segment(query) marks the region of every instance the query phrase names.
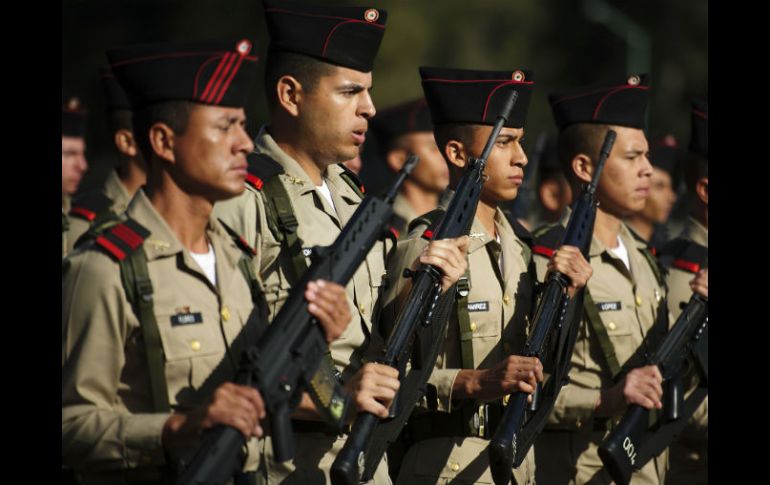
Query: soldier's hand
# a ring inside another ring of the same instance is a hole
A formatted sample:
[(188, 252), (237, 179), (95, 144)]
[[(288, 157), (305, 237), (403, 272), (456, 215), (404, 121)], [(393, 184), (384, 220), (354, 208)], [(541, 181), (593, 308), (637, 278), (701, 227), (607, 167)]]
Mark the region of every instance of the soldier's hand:
[(252, 387), (239, 385), (228, 382), (218, 387), (213, 394), (202, 406), (187, 413), (176, 413), (171, 415), (164, 425), (161, 438), (164, 447), (169, 448), (186, 445), (200, 437), (203, 432), (213, 427), (221, 424), (233, 427), (239, 430), (246, 438), (263, 436), (263, 430), (259, 423), (266, 415), (264, 403), (258, 391)]
[(586, 285), (593, 273), (592, 267), (582, 254), (578, 248), (573, 246), (562, 246), (553, 254), (547, 265), (548, 271), (558, 271), (567, 276), (571, 282), (568, 291), (570, 297), (573, 297), (576, 291)]
[(662, 376), (656, 365), (649, 365), (631, 370), (624, 379), (608, 390), (602, 392), (599, 405), (595, 414), (602, 417), (620, 415), (628, 404), (637, 404), (647, 409), (662, 408), (661, 398), (663, 394), (662, 383)]
[(343, 334), (351, 320), (351, 315), (344, 286), (335, 283), (319, 279), (319, 280), (309, 282), (305, 292), (305, 298), (309, 303), (308, 310), (310, 314), (317, 318), (326, 336), (327, 344), (331, 342)]
[(462, 236), (458, 238), (431, 241), (424, 249), (418, 259), (421, 264), (431, 264), (439, 268), (442, 273), (442, 291), (445, 291), (458, 281), (466, 271), (468, 265), (466, 256), (470, 240), (468, 236)]
[(467, 381), (465, 387), (466, 391), (462, 393), (457, 397), (474, 398), (480, 400), (493, 400), (514, 392), (524, 392), (532, 395), (538, 382), (543, 382), (543, 367), (539, 359), (532, 357), (527, 357), (511, 355), (490, 369), (470, 371), (461, 371), (461, 373), (472, 373), (473, 379)]
[[(386, 365), (374, 363), (366, 363), (344, 387), (351, 393), (356, 412), (368, 412), (383, 418), (388, 417), (388, 408), (395, 397), (400, 385), (398, 370)], [(355, 416), (349, 416), (350, 420)]]
[(708, 270), (707, 268), (698, 272), (695, 278), (690, 282), (690, 286), (693, 291), (708, 299)]

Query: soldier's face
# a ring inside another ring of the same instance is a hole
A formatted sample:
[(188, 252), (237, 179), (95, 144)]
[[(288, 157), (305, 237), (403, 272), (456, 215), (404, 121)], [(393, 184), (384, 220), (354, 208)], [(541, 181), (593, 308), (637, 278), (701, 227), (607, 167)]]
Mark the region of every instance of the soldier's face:
[[(492, 206), (501, 201), (507, 201), (515, 199), (524, 177), (524, 168), (527, 164), (528, 160), (521, 144), (524, 134), (524, 128), (512, 128), (504, 127), (501, 131), (489, 156), (484, 174), (488, 176), (482, 188), (481, 199)], [(472, 155), (477, 157), (481, 155), (485, 144), (492, 130), (492, 126), (479, 126), (474, 131), (473, 143), (471, 151)]]
[(653, 170), (650, 181), (650, 195), (641, 214), (647, 220), (654, 223), (662, 224), (667, 221), (673, 206), (676, 201), (676, 195), (673, 190), (671, 177), (668, 172), (653, 166)]
[(404, 135), (399, 145), (409, 153), (413, 153), (419, 156), (419, 162), (410, 175), (409, 180), (427, 191), (439, 193), (446, 189), (449, 182), (449, 170), (446, 162), (438, 148), (434, 137), (433, 132), (415, 132)]
[(338, 163), (355, 158), (364, 142), (369, 120), (376, 112), (370, 94), (372, 83), (371, 73), (365, 73), (342, 67), (335, 67), (332, 75), (322, 76), (312, 91), (303, 93), (298, 119), (300, 134), (303, 145), (310, 154), (312, 159), (323, 168), (333, 163)]
[(212, 201), (227, 199), (241, 193), (245, 188), (244, 184), (247, 171), (247, 155), (255, 149), (252, 141), (245, 129), (246, 117), (243, 108), (195, 105), (191, 110), (187, 128), (183, 134), (174, 136), (174, 155), (175, 163), (172, 169), (178, 185), (187, 193), (201, 195)]
[(615, 216), (622, 218), (641, 211), (644, 207), (650, 193), (652, 167), (648, 159), (649, 148), (646, 138), (642, 130), (625, 127), (612, 127), (617, 133), (616, 141), (604, 167), (597, 190), (597, 194), (602, 210)]
[(85, 156), (85, 143), (83, 138), (77, 137), (62, 136), (62, 195), (71, 195), (75, 193), (88, 166)]

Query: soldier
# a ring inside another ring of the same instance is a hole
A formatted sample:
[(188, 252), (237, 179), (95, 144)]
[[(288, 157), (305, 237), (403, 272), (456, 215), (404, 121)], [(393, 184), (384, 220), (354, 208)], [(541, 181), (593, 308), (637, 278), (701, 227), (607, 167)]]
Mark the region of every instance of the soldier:
[[(480, 156), (507, 92), (514, 87), (520, 93), (514, 110), (496, 140), (485, 170), (486, 179), (470, 233), (469, 262), (464, 285), (467, 292), (459, 292), (435, 368), (430, 378), (427, 403), (416, 409), (405, 432), (412, 443), (403, 460), (397, 483), (492, 483), (486, 448), (502, 414), (504, 397), (513, 392), (533, 392), (536, 381), (543, 381), (542, 366), (538, 359), (516, 356), (526, 341), (528, 317), (532, 309), (534, 289), (534, 269), (530, 268), (531, 254), (528, 233), (518, 223), (510, 221), (499, 208), (500, 204), (516, 197), (522, 182), (527, 159), (521, 145), (525, 119), (534, 82), (530, 71), (479, 71), (422, 67), (420, 71), (437, 141), (450, 172), (450, 186), (456, 186), (470, 158)], [(443, 210), (439, 209), (418, 218), (412, 222), (408, 241), (400, 243), (388, 274), (399, 274), (427, 244), (430, 228), (441, 219)], [(575, 247), (564, 247), (554, 266), (572, 279), (574, 289), (584, 285), (592, 270)], [(397, 314), (407, 292), (405, 279), (400, 279), (387, 292), (383, 318)], [(531, 451), (524, 464), (512, 472), (514, 484), (534, 483), (534, 461)]]
[(146, 181), (146, 167), (135, 141), (132, 129), (130, 104), (123, 90), (108, 69), (101, 69), (100, 80), (106, 100), (108, 124), (113, 136), (113, 142), (118, 154), (118, 165), (110, 172), (101, 188), (81, 194), (73, 200), (70, 216), (68, 239), (69, 247), (67, 252), (71, 252), (77, 240), (91, 228), (96, 227), (108, 219), (125, 211), (131, 198)]
[[(708, 104), (706, 99), (698, 99), (693, 102), (691, 114), (692, 130), (690, 145), (685, 164), (685, 180), (688, 192), (694, 196), (694, 207), (682, 233), (678, 238), (669, 242), (661, 251), (660, 260), (668, 269), (667, 283), (669, 290), (669, 309), (674, 318), (678, 317), (694, 290), (703, 293), (702, 280), (692, 283), (693, 275), (698, 275), (707, 278), (708, 238)], [(707, 457), (708, 441), (708, 396), (694, 413), (692, 421), (683, 431), (679, 438), (671, 443), (669, 460), (670, 466), (666, 479), (669, 484), (706, 484), (708, 479)]]
[[(537, 479), (543, 483), (609, 483), (610, 479), (597, 454), (597, 447), (614, 421), (622, 415), (627, 404), (638, 404), (650, 409), (661, 408), (661, 375), (656, 366), (639, 367), (622, 374), (621, 367), (634, 355), (644, 351), (649, 344), (643, 340), (654, 326), (658, 332), (665, 332), (668, 324), (663, 276), (645, 242), (632, 234), (621, 220), (642, 209), (649, 195), (652, 167), (647, 157), (648, 144), (643, 131), (648, 95), (646, 76), (633, 75), (619, 82), (579, 89), (566, 93), (548, 95), (559, 133), (558, 149), (560, 160), (575, 194), (580, 184), (590, 181), (598, 159), (600, 147), (609, 128), (617, 131), (617, 138), (604, 167), (597, 189), (599, 203), (589, 255), (594, 272), (585, 293), (584, 306), (567, 385), (561, 389), (547, 427), (535, 443), (538, 460)], [(539, 278), (544, 276), (546, 258), (553, 253), (553, 243), (561, 239), (565, 228), (556, 224), (536, 241), (535, 257)], [(666, 452), (632, 475), (632, 483), (661, 484), (665, 473)]]
[(676, 186), (674, 182), (677, 156), (677, 143), (673, 135), (668, 134), (653, 141), (650, 148), (650, 161), (653, 167), (653, 171), (650, 181), (650, 194), (643, 210), (627, 218), (626, 223), (635, 233), (647, 242), (654, 250), (663, 246), (668, 239), (665, 225), (677, 198), (674, 190)]
[[(188, 462), (203, 431), (219, 424), (234, 426), (247, 437), (262, 436), (260, 420), (265, 417), (264, 405), (256, 389), (232, 384), (240, 352), (259, 329), (246, 323), (261, 287), (249, 266), (250, 248), (211, 215), (214, 202), (242, 193), (246, 174), (246, 156), (254, 147), (245, 130), (244, 98), (256, 79), (256, 61), (249, 39), (206, 43), (137, 45), (108, 52), (111, 67), (131, 99), (136, 140), (149, 166), (148, 186), (136, 194), (120, 222), (101, 233), (92, 244), (84, 244), (63, 262), (62, 353), (62, 462), (76, 470), (81, 483), (157, 483), (173, 479), (181, 459)], [(320, 281), (309, 284), (305, 295), (330, 340), (342, 333), (349, 319), (342, 286)], [(252, 472), (258, 466), (257, 440), (251, 439), (244, 470)], [(224, 71), (216, 66), (229, 62), (232, 69)]]
[(371, 121), (381, 155), (390, 170), (397, 172), (401, 169), (410, 154), (419, 155), (420, 161), (404, 184), (393, 205), (395, 217), (392, 225), (399, 239), (405, 239), (408, 232), (408, 224), (419, 215), (432, 211), (438, 206), (441, 195), (447, 187), (449, 180), (448, 168), (436, 144), (429, 112), (425, 99), (421, 98), (397, 105), (381, 112)]
[(558, 160), (556, 140), (549, 136), (546, 140), (537, 170), (536, 189), (537, 198), (539, 203), (539, 208), (531, 218), (531, 226), (535, 228), (532, 235), (538, 237), (538, 229), (550, 227), (554, 223), (567, 220), (565, 216), (567, 207), (571, 204), (573, 196), (571, 188)]
[(88, 165), (85, 155), (85, 143), (86, 113), (81, 107), (79, 99), (74, 96), (63, 103), (62, 108), (62, 257), (64, 257), (72, 246), (69, 240), (68, 234), (70, 223), (68, 216), (70, 209), (72, 195), (76, 192)]
[[(292, 286), (307, 268), (312, 247), (332, 244), (359, 205), (364, 191), (354, 176), (339, 163), (353, 158), (364, 143), (369, 120), (376, 114), (370, 95), (373, 62), (384, 32), (387, 12), (374, 8), (303, 5), (288, 1), (264, 0), (270, 42), (265, 71), (269, 124), (262, 127), (255, 141), (256, 152), (250, 164), (249, 188), (241, 197), (217, 205), (216, 212), (262, 253), (253, 261), (262, 278), (271, 316), (279, 310)], [(383, 242), (377, 242), (346, 288), (353, 318), (342, 338), (332, 343), (326, 365), (335, 368), (340, 380), (352, 395), (353, 411), (366, 411), (384, 417), (399, 385), (397, 370), (387, 366), (362, 362), (362, 356), (370, 341), (379, 293), (384, 283), (387, 248)], [(347, 437), (338, 435), (335, 429), (323, 422), (309, 397), (305, 395), (293, 422), (295, 459), (281, 463), (274, 460), (270, 438), (266, 440), (264, 465), (267, 480), (272, 483), (329, 483), (329, 469)], [(465, 270), (461, 241), (437, 241), (420, 261), (439, 265), (445, 271), (444, 288), (450, 287)], [(389, 483), (386, 460), (382, 461), (374, 477), (374, 483)]]

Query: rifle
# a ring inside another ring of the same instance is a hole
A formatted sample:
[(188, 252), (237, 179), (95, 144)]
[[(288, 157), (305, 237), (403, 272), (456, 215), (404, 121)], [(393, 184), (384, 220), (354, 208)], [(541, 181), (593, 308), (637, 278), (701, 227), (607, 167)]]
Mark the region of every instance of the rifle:
[[(628, 485), (633, 470), (639, 470), (653, 457), (661, 453), (682, 430), (708, 393), (708, 301), (699, 294), (693, 294), (685, 308), (654, 354), (648, 361), (648, 365), (657, 365), (664, 380), (664, 407), (661, 415), (650, 426), (650, 411), (636, 404), (630, 405), (619, 423), (598, 447), (598, 453), (613, 480), (619, 484)], [(683, 364), (688, 355), (692, 356), (699, 378), (698, 387), (684, 400), (682, 381), (685, 368)]]
[[(299, 403), (303, 390), (308, 389), (318, 409), (326, 420), (340, 428), (349, 402), (336, 376), (318, 366), (329, 350), (322, 330), (309, 312), (304, 293), (309, 282), (322, 278), (345, 286), (373, 246), (385, 234), (392, 212), (392, 204), (401, 186), (420, 159), (415, 155), (411, 155), (397, 176), (396, 180), (384, 198), (366, 197), (330, 247), (313, 249), (311, 265), (289, 294), (281, 309), (260, 338), (246, 349), (242, 355), (236, 379), (238, 384), (256, 387), (260, 391), (266, 406), (276, 460), (283, 461), (293, 458), (294, 447), (290, 416)], [(178, 484), (221, 484), (231, 477), (242, 461), (241, 450), (245, 442), (243, 434), (236, 428), (220, 425), (209, 432), (189, 465), (179, 479)], [(255, 307), (246, 326), (255, 325), (260, 313)]]
[[(536, 391), (528, 409), (527, 393), (517, 392), (511, 395), (500, 422), (490, 442), (488, 449), (491, 474), (496, 485), (507, 485), (510, 481), (512, 467), (519, 467), (535, 438), (545, 424), (545, 419), (550, 412), (568, 371), (578, 326), (573, 318), (567, 318), (571, 300), (567, 293), (569, 279), (561, 272), (550, 272), (544, 284), (543, 295), (535, 312), (533, 331), (524, 348), (523, 356), (536, 357), (542, 361), (546, 350), (546, 343), (550, 337), (559, 343), (554, 354), (554, 366), (556, 371), (550, 378), (544, 391)], [(604, 140), (595, 172), (591, 181), (584, 189), (578, 198), (566, 229), (562, 244), (578, 247), (586, 259), (591, 244), (596, 213), (597, 201), (595, 193), (602, 171), (616, 138), (616, 131), (609, 130)], [(531, 418), (526, 422), (536, 427), (528, 433), (526, 439), (522, 440), (520, 435), (528, 410)], [(582, 307), (582, 289), (574, 299), (572, 309)], [(549, 397), (539, 403), (543, 392)]]
[[(446, 325), (450, 300), (445, 296), (454, 294), (452, 287), (441, 297), (441, 271), (433, 265), (424, 265), (417, 272), (404, 271), (404, 277), (413, 277), (413, 285), (382, 353), (376, 362), (400, 369), (402, 376), (415, 339), (420, 339), (419, 356), (413, 360), (411, 375), (402, 379), (402, 386), (397, 396), (401, 408), (398, 416), (394, 416), (395, 401), (391, 406), (390, 424), (379, 428), (380, 418), (374, 414), (363, 412), (358, 414), (354, 422), (348, 439), (332, 465), (330, 475), (334, 485), (356, 485), (362, 477), (364, 481), (371, 478), (389, 443), (394, 440), (424, 391), (424, 387), (434, 367)], [(468, 233), (474, 218), (484, 180), (483, 172), (495, 142), (513, 108), (519, 93), (513, 89), (507, 96), (480, 157), (471, 159), (444, 216), (433, 234), (432, 239), (455, 238)]]

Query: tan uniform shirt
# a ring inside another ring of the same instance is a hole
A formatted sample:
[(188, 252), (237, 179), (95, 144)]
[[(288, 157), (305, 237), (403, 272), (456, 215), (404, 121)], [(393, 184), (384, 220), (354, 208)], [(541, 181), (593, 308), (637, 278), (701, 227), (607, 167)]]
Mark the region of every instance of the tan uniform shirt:
[[(708, 395), (703, 402), (696, 410), (691, 422), (683, 431), (679, 438), (673, 441), (670, 447), (670, 468), (666, 478), (668, 484), (707, 484), (708, 472), (707, 466), (708, 436)], [(696, 275), (672, 266), (666, 279), (669, 291), (669, 308), (673, 317), (671, 325), (682, 311), (681, 305), (687, 303), (692, 294), (689, 283)], [(708, 232), (706, 228), (690, 216), (687, 221), (680, 237), (694, 242), (708, 248)]]
[[(501, 243), (488, 234), (478, 219), (473, 222), (468, 256), (470, 289), (468, 301), (471, 324), (474, 368), (489, 368), (500, 362), (516, 348), (521, 348), (526, 339), (528, 316), (532, 306), (533, 282), (528, 274), (523, 252), (526, 244), (516, 237), (510, 224), (499, 208), (494, 219)], [(420, 441), (410, 447), (404, 459), (397, 483), (443, 483), (451, 479), (455, 483), (493, 483), (487, 457), (488, 439), (475, 437), (457, 438), (436, 437)], [(437, 389), (437, 407), (440, 412), (451, 412), (453, 407), (452, 388), (456, 376), (463, 367), (460, 343), (460, 331), (456, 312), (452, 311), (445, 338), (429, 383)], [(408, 241), (400, 242), (389, 269), (389, 274), (399, 274), (415, 260), (428, 242), (420, 237), (426, 226), (420, 225), (414, 228)], [(405, 289), (406, 279), (400, 278), (386, 293), (382, 318), (389, 318), (397, 313), (408, 293)], [(512, 472), (519, 485), (534, 483), (534, 450), (531, 449), (524, 463)], [(502, 250), (502, 272), (498, 263), (490, 254), (490, 250), (497, 254)], [(455, 408), (464, 401), (454, 401)]]
[[(156, 467), (167, 463), (161, 443), (161, 432), (169, 413), (154, 413), (140, 323), (126, 298), (118, 264), (101, 250), (81, 248), (68, 256), (63, 272), (62, 305), (62, 462), (82, 472), (87, 483), (121, 483), (121, 477), (132, 480), (155, 479)], [(143, 247), (147, 257), (149, 274), (153, 285), (153, 305), (162, 343), (169, 402), (173, 410), (186, 411), (198, 406), (226, 379), (233, 379), (242, 347), (232, 343), (243, 328), (252, 308), (249, 285), (237, 265), (243, 254), (218, 222), (212, 218), (207, 228), (207, 234), (216, 255), (216, 288), (211, 284), (188, 251), (184, 249), (164, 220), (154, 209), (144, 193), (139, 191), (126, 214), (151, 232)], [(250, 443), (246, 469), (256, 469), (258, 462), (257, 439)], [(174, 324), (174, 315), (191, 314), (200, 323)], [(222, 365), (222, 379), (207, 380), (214, 369)], [(191, 448), (179, 454), (189, 459), (196, 443), (191, 443)]]
[[(331, 193), (334, 207), (330, 205), (298, 163), (281, 150), (264, 126), (255, 140), (256, 151), (269, 156), (283, 167), (285, 173), (278, 176), (285, 187), (293, 205), (294, 213), (299, 225), (297, 230), (304, 249), (332, 244), (360, 204), (362, 198), (339, 176), (344, 170), (336, 165), (329, 166), (323, 175)], [(261, 252), (257, 269), (262, 278), (272, 320), (289, 294), (292, 269), (291, 257), (271, 233), (266, 220), (263, 194), (249, 187), (244, 195), (215, 205), (215, 214), (241, 234)], [(362, 365), (361, 354), (366, 347), (372, 328), (372, 316), (385, 275), (386, 251), (385, 243), (377, 242), (346, 288), (353, 319), (342, 336), (330, 345), (332, 357), (336, 366), (343, 374), (343, 380), (349, 379)], [(329, 469), (347, 437), (338, 438), (317, 433), (295, 433), (295, 460), (282, 463), (274, 462), (269, 444), (266, 448), (268, 473), (270, 483), (288, 479), (290, 483), (330, 483)], [(384, 459), (373, 480), (378, 483), (389, 483), (386, 464)]]
[[(602, 421), (594, 422), (594, 409), (601, 390), (612, 386), (611, 376), (598, 341), (592, 335), (589, 322), (583, 315), (572, 358), (572, 364), (569, 373), (570, 382), (561, 389), (545, 432), (536, 440), (537, 456), (544, 460), (538, 463), (538, 480), (542, 483), (609, 483), (610, 479), (597, 453), (597, 448), (607, 433)], [(628, 252), (631, 268), (630, 272), (623, 262), (594, 237), (589, 253), (593, 274), (587, 285), (594, 301), (600, 308), (599, 313), (621, 367), (642, 343), (644, 337), (654, 324), (661, 299), (665, 296), (665, 290), (658, 283), (652, 269), (642, 253), (646, 245), (633, 237), (626, 226), (622, 224), (620, 236)], [(632, 484), (661, 484), (664, 478), (667, 451), (632, 476)], [(545, 257), (535, 255), (538, 277), (542, 282), (548, 261)]]
[(398, 239), (400, 240), (404, 240), (408, 238), (408, 224), (419, 215), (415, 211), (409, 202), (403, 194), (399, 193), (396, 197), (393, 204), (393, 209), (394, 215), (398, 216), (400, 219), (393, 219), (401, 224), (393, 224), (393, 227), (399, 232)]
[[(131, 199), (125, 187), (120, 180), (115, 170), (111, 170), (101, 190), (103, 194), (109, 198), (112, 202), (110, 210), (115, 214), (122, 214), (126, 209)], [(66, 253), (72, 252), (75, 243), (83, 234), (89, 230), (91, 226), (90, 222), (80, 217), (69, 217), (69, 230), (67, 234), (67, 246)]]

